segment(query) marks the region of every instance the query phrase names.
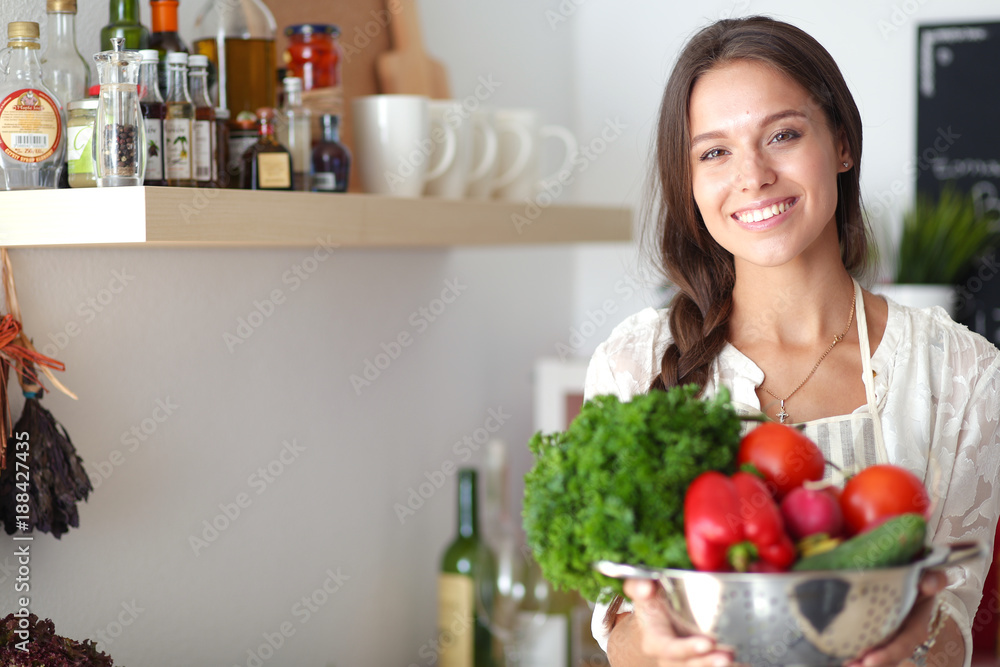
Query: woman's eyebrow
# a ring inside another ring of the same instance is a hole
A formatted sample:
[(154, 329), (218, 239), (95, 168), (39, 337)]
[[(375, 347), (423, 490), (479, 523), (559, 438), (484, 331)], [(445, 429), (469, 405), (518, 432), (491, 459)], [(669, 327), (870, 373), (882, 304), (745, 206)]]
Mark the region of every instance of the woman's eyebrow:
[[(763, 127), (786, 118), (794, 117), (806, 119), (806, 114), (799, 110), (793, 109), (787, 109), (770, 115), (765, 118), (759, 123), (759, 127)], [(693, 138), (691, 143), (692, 147), (704, 141), (709, 140), (725, 138), (726, 134), (720, 130), (716, 130), (703, 133), (698, 135)]]

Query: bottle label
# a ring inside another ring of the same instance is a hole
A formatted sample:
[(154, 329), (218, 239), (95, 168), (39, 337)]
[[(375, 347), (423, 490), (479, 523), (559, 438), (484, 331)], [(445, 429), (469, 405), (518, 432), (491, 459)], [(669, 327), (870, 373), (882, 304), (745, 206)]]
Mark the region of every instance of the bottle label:
[(289, 155), (283, 151), (273, 153), (261, 153), (257, 154), (258, 166), (258, 186), (262, 189), (287, 189), (291, 187), (291, 171)]
[(67, 138), (67, 156), (68, 170), (70, 174), (95, 174), (95, 164), (93, 152), (93, 140), (94, 128), (91, 124), (68, 127)]
[(318, 172), (313, 174), (313, 182), (314, 190), (318, 191), (331, 192), (336, 191), (337, 183), (335, 174), (331, 172)]
[(192, 158), (191, 153), (192, 121), (188, 119), (168, 119), (164, 121), (165, 143), (165, 167), (168, 180), (190, 180), (192, 176)]
[(238, 177), (241, 169), (242, 157), (246, 150), (257, 143), (257, 132), (251, 132), (243, 133), (232, 131), (228, 144), (229, 162), (227, 166), (227, 171), (231, 177)]
[(145, 181), (162, 181), (164, 177), (163, 158), (163, 134), (162, 130), (163, 124), (161, 119), (153, 118), (148, 118), (144, 120), (147, 140), (147, 155), (145, 175)]
[(213, 125), (212, 121), (195, 121), (194, 126), (194, 157), (195, 179), (204, 182), (212, 181), (213, 176), (212, 164), (214, 156)]
[(518, 626), (523, 633), (523, 639), (519, 647), (519, 664), (523, 667), (555, 667), (569, 664), (568, 645), (569, 622), (567, 617), (562, 615), (527, 612), (518, 612)]
[(59, 106), (50, 96), (40, 90), (27, 88), (12, 92), (0, 102), (0, 150), (15, 160), (26, 163), (36, 163), (49, 159), (59, 147), (63, 130)]
[(474, 667), (474, 600), (475, 592), (473, 579), (466, 575), (443, 573), (439, 575), (438, 594), (438, 637), (440, 648), (438, 659), (438, 667)]

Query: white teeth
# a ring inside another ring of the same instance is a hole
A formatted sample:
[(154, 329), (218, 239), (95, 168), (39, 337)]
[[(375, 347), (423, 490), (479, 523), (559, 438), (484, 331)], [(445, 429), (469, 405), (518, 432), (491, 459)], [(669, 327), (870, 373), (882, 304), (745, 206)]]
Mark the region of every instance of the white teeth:
[(758, 222), (768, 219), (785, 211), (790, 208), (791, 204), (783, 202), (751, 211), (744, 211), (735, 215), (740, 221), (748, 223), (751, 222)]

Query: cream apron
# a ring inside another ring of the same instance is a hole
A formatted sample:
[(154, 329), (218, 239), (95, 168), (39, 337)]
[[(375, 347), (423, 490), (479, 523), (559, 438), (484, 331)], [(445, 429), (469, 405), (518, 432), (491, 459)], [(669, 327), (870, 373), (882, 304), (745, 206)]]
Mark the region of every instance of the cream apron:
[[(804, 423), (804, 433), (818, 445), (825, 458), (841, 470), (849, 472), (873, 465), (888, 463), (888, 456), (883, 437), (874, 388), (874, 376), (871, 364), (871, 356), (862, 289), (854, 279), (856, 302), (860, 306), (856, 309), (862, 367), (862, 378), (865, 388), (867, 404), (865, 409), (860, 408), (850, 414), (821, 419)], [(760, 406), (751, 406), (734, 402), (734, 409), (745, 414), (760, 414)], [(830, 466), (827, 470), (827, 476), (838, 485), (842, 482), (842, 475)], [(747, 431), (754, 425), (748, 424)]]

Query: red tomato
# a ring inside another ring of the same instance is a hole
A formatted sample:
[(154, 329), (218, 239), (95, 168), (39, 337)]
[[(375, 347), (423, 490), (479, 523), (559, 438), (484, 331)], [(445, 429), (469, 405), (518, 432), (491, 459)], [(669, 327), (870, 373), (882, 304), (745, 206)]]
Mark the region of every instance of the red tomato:
[(765, 422), (748, 433), (741, 441), (737, 458), (739, 466), (750, 462), (762, 474), (778, 499), (807, 480), (818, 480), (822, 478), (825, 466), (823, 455), (817, 446), (797, 429), (775, 422)]
[(841, 495), (841, 506), (848, 529), (852, 535), (866, 531), (878, 525), (887, 519), (905, 513), (914, 513), (925, 514), (931, 504), (927, 491), (921, 481), (910, 471), (895, 465), (884, 464), (871, 466), (862, 470), (847, 480)]

